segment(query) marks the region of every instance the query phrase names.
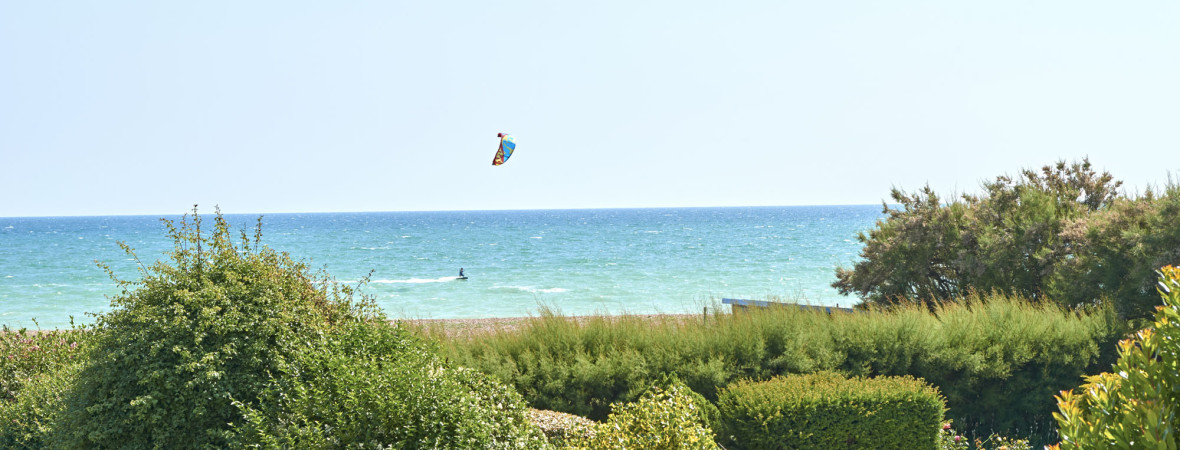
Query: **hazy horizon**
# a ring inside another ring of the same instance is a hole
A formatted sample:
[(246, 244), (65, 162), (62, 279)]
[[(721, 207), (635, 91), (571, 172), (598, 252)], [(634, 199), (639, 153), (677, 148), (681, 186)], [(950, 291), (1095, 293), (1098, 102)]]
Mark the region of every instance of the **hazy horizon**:
[[(876, 204), (846, 204), (782, 205), (713, 205), (691, 206), (642, 206), (608, 207), (558, 208), (514, 208), (492, 209), (463, 209), (405, 210), (373, 211), (264, 211), (229, 212), (222, 209), (221, 213), (225, 215), (254, 215), (277, 214), (347, 214), (392, 213), (443, 212), (484, 212), (540, 211), (617, 210), (642, 209), (696, 209), (719, 208), (780, 208), (803, 207), (880, 206), (880, 202)], [(9, 218), (13, 219), (26, 218), (113, 217), (174, 216), (181, 216), (192, 212), (191, 206), (185, 212), (169, 213), (111, 214), (76, 215), (41, 215), (19, 216), (0, 216), (0, 218)], [(214, 214), (214, 209), (199, 205), (199, 214)]]

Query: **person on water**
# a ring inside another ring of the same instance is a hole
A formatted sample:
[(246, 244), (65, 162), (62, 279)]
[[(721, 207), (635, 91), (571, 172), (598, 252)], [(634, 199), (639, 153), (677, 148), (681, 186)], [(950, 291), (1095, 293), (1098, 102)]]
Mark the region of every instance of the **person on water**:
[(465, 277), (464, 273), (464, 269), (462, 268), (460, 268), (459, 275), (459, 277)]

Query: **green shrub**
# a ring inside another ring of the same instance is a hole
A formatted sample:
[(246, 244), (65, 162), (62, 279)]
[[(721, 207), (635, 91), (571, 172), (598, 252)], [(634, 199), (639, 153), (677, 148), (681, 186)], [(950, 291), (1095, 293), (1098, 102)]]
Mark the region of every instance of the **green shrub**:
[(674, 387), (691, 399), (700, 422), (704, 424), (709, 430), (717, 430), (721, 425), (721, 421), (720, 412), (716, 405), (710, 401), (704, 396), (688, 387), (685, 383), (676, 376), (671, 374), (665, 374), (653, 385), (666, 390), (670, 390)]
[(1133, 338), (1118, 342), (1119, 358), (1110, 371), (1086, 378), (1086, 383), (1075, 391), (1062, 391), (1058, 403), (1059, 412), (1054, 413), (1061, 437), (1060, 448), (1073, 449), (1104, 448), (1180, 448), (1180, 434), (1175, 424), (1180, 409), (1180, 303), (1180, 268), (1170, 266), (1162, 269), (1159, 291), (1164, 304), (1156, 308), (1154, 326), (1137, 332)]
[(303, 355), (305, 376), (277, 380), (262, 396), (262, 401), (256, 406), (241, 404), (246, 418), (236, 429), (235, 446), (251, 448), (342, 448), (348, 446), (408, 448), (542, 448), (547, 444), (540, 430), (528, 421), (524, 404), (517, 393), (479, 373), (467, 369), (447, 367), (427, 346), (403, 328), (381, 324), (360, 323), (347, 325), (315, 353)]
[(718, 313), (708, 317), (651, 319), (621, 316), (574, 320), (554, 315), (536, 317), (514, 332), (444, 339), (446, 355), (458, 364), (478, 369), (514, 386), (532, 407), (605, 420), (610, 402), (631, 402), (665, 374), (672, 374), (714, 403), (719, 389), (741, 379), (765, 380), (774, 376), (830, 370), (853, 376), (912, 375), (936, 386), (947, 398), (948, 416), (965, 425), (971, 437), (1000, 433), (1009, 436), (1054, 435), (1051, 413), (1054, 393), (1071, 386), (1087, 370), (1110, 364), (1100, 351), (1124, 331), (1110, 308), (1073, 312), (1051, 303), (1033, 304), (1015, 297), (972, 295), (962, 301), (936, 306), (933, 312), (924, 305), (906, 305), (878, 311), (833, 315), (791, 308), (778, 308), (735, 315)]
[[(176, 247), (169, 255), (171, 264), (160, 261), (143, 270), (141, 281), (131, 282), (112, 276), (123, 291), (112, 299), (112, 311), (97, 317), (93, 349), (68, 398), (56, 438), (66, 447), (180, 448), (223, 447), (229, 434), (229, 424), (240, 420), (241, 415), (235, 399), (252, 404), (271, 380), (301, 370), (292, 364), (294, 357), (315, 347), (317, 340), (339, 322), (360, 319), (367, 307), (364, 302), (353, 303), (351, 288), (337, 286), (324, 273), (311, 273), (305, 264), (261, 245), (261, 220), (252, 242), (242, 231), (239, 245), (219, 212), (212, 231), (202, 228), (203, 221), (194, 208), (191, 224), (187, 215), (178, 229), (171, 221), (163, 221)], [(125, 250), (134, 258), (134, 251), (124, 245)]]
[(64, 399), (83, 363), (76, 363), (62, 366), (28, 380), (20, 396), (14, 399), (0, 402), (0, 448), (17, 448), (34, 449), (47, 447), (62, 409)]
[[(206, 448), (251, 447), (335, 448), (353, 446), (387, 447), (544, 447), (539, 431), (527, 422), (519, 395), (473, 371), (448, 367), (431, 347), (399, 327), (391, 327), (367, 296), (354, 301), (354, 289), (336, 284), (325, 272), (311, 273), (305, 264), (261, 245), (261, 225), (251, 241), (244, 232), (236, 245), (225, 220), (218, 213), (212, 233), (201, 229), (202, 219), (194, 213), (191, 224), (186, 216), (179, 229), (165, 221), (175, 245), (169, 263), (157, 262), (136, 282), (117, 281), (124, 291), (112, 300), (113, 311), (98, 317), (90, 349), (74, 375), (27, 387), (30, 399), (52, 400), (61, 397), (62, 412), (36, 413), (53, 420), (34, 432), (48, 435), (47, 440), (26, 442), (66, 448)], [(77, 379), (59, 396), (57, 380)]]
[(724, 389), (719, 402), (724, 424), (723, 431), (727, 447), (757, 449), (807, 449), (859, 448), (936, 449), (944, 411), (943, 401), (937, 389), (911, 377), (846, 378), (836, 373), (822, 372), (814, 374), (785, 376), (762, 382), (742, 381)]
[(0, 401), (0, 448), (39, 448), (44, 447), (62, 407), (64, 396), (71, 386), (85, 361), (81, 358), (89, 341), (89, 333), (77, 329), (66, 331), (30, 332), (26, 330), (14, 331), (4, 329), (0, 334), (0, 372), (0, 388), (5, 396)]
[(1117, 318), (1112, 308), (1107, 307), (1086, 312), (1074, 312), (1051, 303), (1033, 303), (972, 296), (960, 303), (942, 305), (933, 312), (938, 320), (922, 328), (927, 336), (911, 341), (916, 348), (926, 348), (915, 359), (910, 371), (894, 373), (885, 372), (865, 373), (859, 375), (913, 375), (937, 386), (947, 399), (949, 417), (953, 418), (974, 438), (995, 433), (1041, 439), (1054, 434), (1051, 417), (1054, 393), (1076, 383), (1077, 377), (1110, 361), (1108, 345), (1124, 332), (1125, 323)]
[(714, 434), (705, 423), (705, 415), (694, 401), (691, 390), (682, 384), (674, 383), (666, 387), (653, 386), (634, 403), (627, 404), (617, 403), (612, 406), (613, 411), (607, 421), (598, 425), (592, 437), (581, 442), (570, 443), (570, 448), (583, 449), (636, 449), (655, 450), (710, 449), (718, 448), (714, 441)]
[(954, 431), (950, 422), (944, 424), (939, 434), (937, 449), (942, 450), (967, 450), (971, 449), (984, 450), (988, 449), (999, 450), (1031, 450), (1035, 447), (1026, 439), (1013, 439), (1001, 435), (993, 434), (985, 438), (977, 438), (972, 440)]
[(13, 330), (6, 326), (0, 327), (0, 404), (18, 398), (26, 382), (42, 374), (50, 372), (63, 365), (76, 361), (84, 349), (90, 335), (84, 330), (73, 326), (71, 320), (71, 328), (64, 330), (35, 331), (26, 329)]

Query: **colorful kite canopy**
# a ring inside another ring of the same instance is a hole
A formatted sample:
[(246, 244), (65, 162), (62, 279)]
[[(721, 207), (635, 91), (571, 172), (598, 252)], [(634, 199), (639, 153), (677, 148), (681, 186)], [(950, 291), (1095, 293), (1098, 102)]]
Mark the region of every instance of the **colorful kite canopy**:
[(502, 165), (510, 158), (515, 147), (514, 139), (510, 135), (503, 133), (498, 133), (498, 137), (501, 137), (499, 148), (492, 162), (493, 166)]

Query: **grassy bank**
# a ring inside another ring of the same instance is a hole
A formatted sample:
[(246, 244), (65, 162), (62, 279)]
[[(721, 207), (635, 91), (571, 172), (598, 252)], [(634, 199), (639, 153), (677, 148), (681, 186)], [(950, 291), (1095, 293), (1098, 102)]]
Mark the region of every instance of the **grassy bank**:
[(554, 314), (543, 314), (509, 331), (472, 335), (447, 335), (434, 326), (423, 329), (439, 338), (451, 362), (475, 368), (513, 385), (533, 407), (579, 414), (600, 420), (608, 415), (610, 402), (634, 400), (652, 381), (666, 373), (675, 374), (695, 390), (715, 402), (719, 388), (741, 379), (763, 380), (776, 375), (833, 370), (852, 376), (909, 375), (923, 378), (940, 389), (959, 428), (985, 435), (993, 431), (1024, 436), (1052, 433), (1053, 394), (1077, 385), (1081, 375), (1109, 366), (1115, 341), (1124, 331), (1124, 326), (1108, 308), (1078, 314), (1049, 304), (1035, 305), (1018, 298), (975, 296), (931, 309), (921, 306), (905, 306), (886, 310), (834, 315), (788, 308), (754, 311), (750, 314), (652, 317), (607, 316), (573, 320)]

